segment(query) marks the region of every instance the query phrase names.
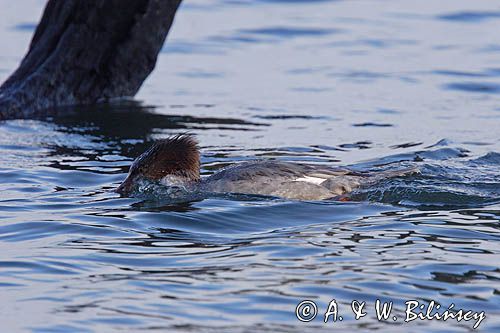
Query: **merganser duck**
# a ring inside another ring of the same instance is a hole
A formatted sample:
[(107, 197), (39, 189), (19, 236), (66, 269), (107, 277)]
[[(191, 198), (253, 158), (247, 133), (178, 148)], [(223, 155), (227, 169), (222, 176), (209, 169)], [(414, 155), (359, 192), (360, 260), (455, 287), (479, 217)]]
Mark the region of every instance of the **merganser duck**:
[(260, 160), (240, 163), (224, 169), (204, 178), (200, 178), (200, 155), (197, 141), (190, 135), (182, 134), (157, 141), (133, 162), (125, 179), (116, 191), (125, 196), (133, 195), (139, 184), (146, 182), (152, 182), (159, 183), (165, 186), (181, 186), (189, 191), (196, 191), (210, 193), (232, 193), (273, 196), (290, 199), (305, 200), (344, 199), (346, 194), (361, 186), (371, 185), (383, 179), (407, 175), (418, 172), (416, 168), (392, 171), (372, 172), (360, 172), (343, 168), (269, 160)]

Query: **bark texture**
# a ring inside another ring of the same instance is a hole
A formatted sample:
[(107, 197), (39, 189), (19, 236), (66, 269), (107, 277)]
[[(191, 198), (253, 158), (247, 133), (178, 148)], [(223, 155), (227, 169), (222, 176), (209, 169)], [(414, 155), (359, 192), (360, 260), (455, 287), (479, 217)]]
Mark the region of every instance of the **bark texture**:
[(0, 119), (19, 118), (29, 117), (39, 111), (60, 106), (79, 104), (90, 104), (115, 98), (135, 95), (144, 81), (154, 68), (158, 56), (173, 21), (181, 0), (49, 0), (47, 4), (41, 20), (33, 36), (29, 50), (19, 67), (0, 87)]

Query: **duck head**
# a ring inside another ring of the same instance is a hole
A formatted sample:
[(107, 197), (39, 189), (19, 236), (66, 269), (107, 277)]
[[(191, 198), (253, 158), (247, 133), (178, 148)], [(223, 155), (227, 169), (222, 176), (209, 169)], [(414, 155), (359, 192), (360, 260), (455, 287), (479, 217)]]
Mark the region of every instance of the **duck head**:
[(190, 135), (183, 134), (157, 141), (145, 152), (136, 159), (132, 164), (126, 178), (115, 191), (125, 196), (132, 192), (139, 182), (143, 181), (160, 182), (167, 177), (173, 177), (187, 181), (198, 181), (200, 178), (200, 159), (197, 141)]

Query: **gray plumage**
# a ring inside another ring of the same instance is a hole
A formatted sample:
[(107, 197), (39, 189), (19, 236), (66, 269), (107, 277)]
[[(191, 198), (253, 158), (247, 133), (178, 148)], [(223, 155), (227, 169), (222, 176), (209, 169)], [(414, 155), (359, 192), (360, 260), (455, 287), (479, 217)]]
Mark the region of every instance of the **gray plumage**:
[(348, 193), (361, 186), (368, 185), (385, 178), (400, 176), (415, 172), (415, 169), (407, 169), (398, 171), (382, 172), (376, 174), (356, 172), (346, 169), (317, 165), (301, 164), (277, 161), (253, 161), (239, 164), (222, 170), (201, 180), (200, 188), (205, 191), (219, 193), (237, 193), (267, 195), (300, 200), (321, 200), (336, 197)]

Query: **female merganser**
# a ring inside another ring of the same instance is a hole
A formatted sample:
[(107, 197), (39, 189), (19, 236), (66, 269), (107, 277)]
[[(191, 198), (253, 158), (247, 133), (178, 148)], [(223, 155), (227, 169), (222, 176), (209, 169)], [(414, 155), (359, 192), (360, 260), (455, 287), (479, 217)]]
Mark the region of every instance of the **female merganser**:
[(226, 168), (205, 178), (200, 178), (200, 156), (197, 141), (191, 136), (182, 134), (173, 137), (157, 141), (133, 162), (126, 178), (116, 191), (123, 195), (130, 195), (138, 188), (139, 184), (150, 182), (160, 183), (165, 186), (183, 187), (189, 191), (196, 191), (206, 193), (233, 193), (274, 196), (291, 199), (304, 200), (319, 200), (335, 198), (342, 198), (346, 194), (361, 186), (371, 185), (383, 179), (411, 174), (417, 172), (416, 168), (392, 171), (384, 171), (376, 173), (360, 172), (342, 168), (268, 160), (245, 162)]

